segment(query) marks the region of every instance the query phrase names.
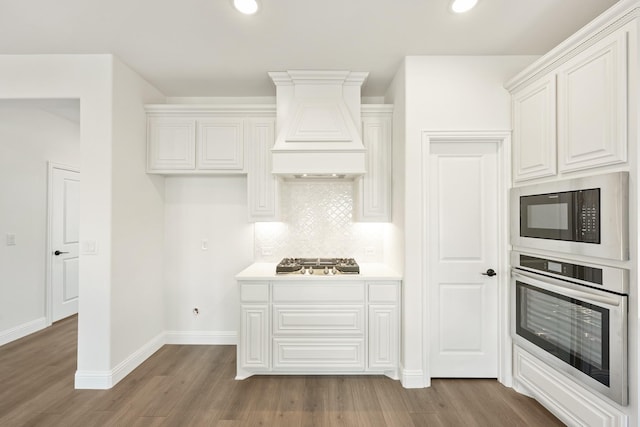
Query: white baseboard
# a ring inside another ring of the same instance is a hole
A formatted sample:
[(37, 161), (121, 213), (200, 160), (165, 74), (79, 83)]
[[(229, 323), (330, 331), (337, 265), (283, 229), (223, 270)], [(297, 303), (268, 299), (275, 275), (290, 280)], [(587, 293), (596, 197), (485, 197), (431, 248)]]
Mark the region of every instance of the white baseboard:
[(42, 317), (22, 324), (12, 328), (4, 331), (0, 331), (0, 346), (4, 345), (8, 343), (24, 337), (28, 335), (43, 329), (48, 326), (45, 317)]
[(237, 331), (165, 331), (165, 344), (190, 345), (237, 345)]
[(430, 386), (430, 384), (425, 383), (425, 378), (423, 370), (410, 370), (402, 368), (401, 371), (401, 382), (403, 387), (408, 389), (413, 388), (424, 388)]
[(77, 371), (75, 375), (75, 389), (110, 389), (162, 347), (165, 343), (165, 332), (159, 334), (117, 365), (116, 367), (109, 371)]

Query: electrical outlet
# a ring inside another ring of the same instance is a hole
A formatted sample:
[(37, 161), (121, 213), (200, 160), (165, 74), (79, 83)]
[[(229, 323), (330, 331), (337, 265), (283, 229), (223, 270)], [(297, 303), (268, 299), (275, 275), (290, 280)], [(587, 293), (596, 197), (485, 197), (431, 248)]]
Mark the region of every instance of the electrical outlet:
[(206, 251), (207, 251), (209, 247), (208, 243), (208, 239), (202, 239), (201, 242), (201, 250)]
[(9, 246), (16, 245), (16, 238), (15, 234), (11, 233), (7, 233), (6, 236), (6, 245)]
[(269, 256), (273, 255), (273, 247), (263, 246), (261, 252), (263, 256)]
[(375, 254), (375, 248), (370, 246), (366, 247), (365, 248), (365, 256), (370, 257), (374, 256)]

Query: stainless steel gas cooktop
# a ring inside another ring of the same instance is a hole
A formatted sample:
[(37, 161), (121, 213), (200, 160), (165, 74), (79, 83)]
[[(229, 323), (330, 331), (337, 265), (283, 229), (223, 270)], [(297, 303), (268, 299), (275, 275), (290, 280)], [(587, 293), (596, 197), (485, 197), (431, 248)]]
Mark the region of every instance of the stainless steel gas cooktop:
[(284, 258), (276, 267), (276, 274), (302, 274), (306, 275), (319, 274), (329, 275), (342, 274), (359, 274), (360, 270), (359, 266), (353, 258)]

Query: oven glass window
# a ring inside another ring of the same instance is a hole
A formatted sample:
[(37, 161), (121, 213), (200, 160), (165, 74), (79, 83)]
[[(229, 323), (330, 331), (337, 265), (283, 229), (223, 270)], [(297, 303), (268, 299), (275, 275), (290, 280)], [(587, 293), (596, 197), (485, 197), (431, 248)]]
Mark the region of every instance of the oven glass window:
[(558, 204), (534, 204), (527, 206), (527, 219), (529, 228), (553, 230), (569, 230), (569, 205), (566, 203), (560, 203)]
[(609, 359), (609, 310), (589, 303), (545, 290), (517, 281), (516, 286), (516, 333), (551, 354), (583, 372), (608, 387), (610, 382)]

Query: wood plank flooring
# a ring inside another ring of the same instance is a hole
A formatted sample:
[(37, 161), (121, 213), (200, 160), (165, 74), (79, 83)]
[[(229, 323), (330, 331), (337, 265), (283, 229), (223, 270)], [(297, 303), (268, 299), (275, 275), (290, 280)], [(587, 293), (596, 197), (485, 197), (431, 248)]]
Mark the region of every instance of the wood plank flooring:
[(536, 402), (501, 385), (494, 380), (434, 380), (431, 388), (406, 390), (396, 381), (377, 376), (260, 376), (241, 381), (235, 381), (235, 346), (165, 346), (111, 390), (74, 390), (73, 385), (76, 362), (77, 319), (73, 317), (57, 323), (48, 329), (0, 347), (0, 426), (80, 426), (202, 426), (223, 427), (256, 426), (361, 426), (365, 427), (458, 426), (559, 426), (564, 425)]

